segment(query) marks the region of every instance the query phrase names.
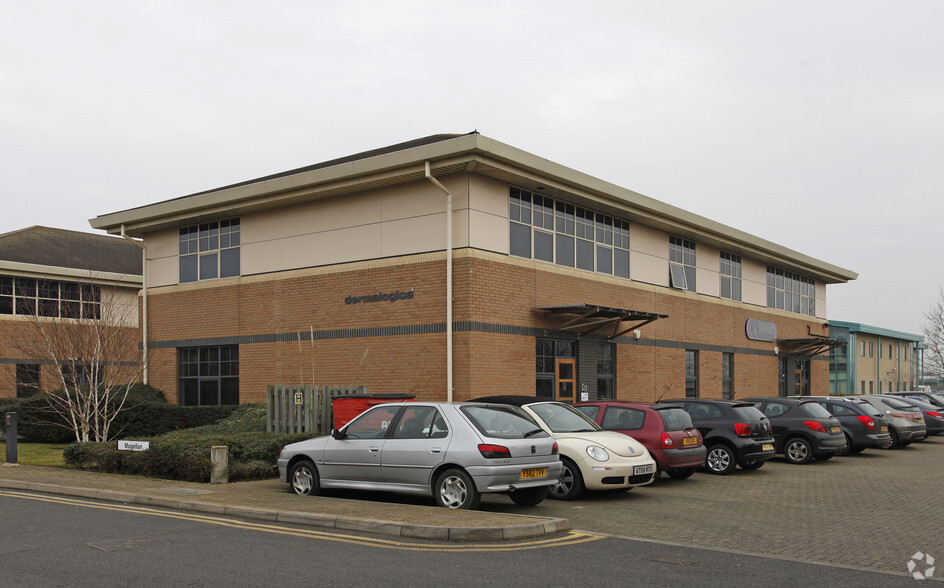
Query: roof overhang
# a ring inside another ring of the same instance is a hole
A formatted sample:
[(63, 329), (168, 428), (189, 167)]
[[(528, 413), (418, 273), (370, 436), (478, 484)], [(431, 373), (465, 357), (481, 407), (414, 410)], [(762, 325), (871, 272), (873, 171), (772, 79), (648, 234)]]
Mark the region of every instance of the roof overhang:
[(811, 335), (808, 337), (801, 338), (779, 339), (778, 344), (781, 353), (796, 357), (811, 357), (828, 352), (834, 348), (847, 345), (844, 340), (833, 338), (827, 336)]
[(579, 304), (536, 308), (547, 316), (560, 317), (566, 321), (552, 329), (561, 332), (575, 332), (582, 335), (600, 331), (604, 331), (608, 339), (614, 339), (626, 333), (640, 328), (661, 318), (667, 318), (668, 315), (640, 311), (599, 306), (584, 303)]
[(407, 183), (425, 181), (425, 166), (428, 161), (431, 173), (438, 178), (461, 173), (475, 173), (507, 183), (610, 213), (619, 217), (787, 269), (793, 269), (827, 283), (843, 283), (858, 278), (856, 273), (810, 257), (768, 241), (556, 163), (476, 133), (460, 135), (440, 135), (393, 146), (132, 209), (99, 216), (88, 221), (93, 228), (120, 235), (123, 226), (128, 236), (141, 237), (148, 233), (189, 224)]

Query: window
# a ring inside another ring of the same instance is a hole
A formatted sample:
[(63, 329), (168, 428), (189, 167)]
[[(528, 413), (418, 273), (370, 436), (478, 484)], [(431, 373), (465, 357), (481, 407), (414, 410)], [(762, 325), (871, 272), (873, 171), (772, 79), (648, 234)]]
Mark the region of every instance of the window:
[(866, 356), (866, 343), (867, 342), (863, 341), (861, 343), (861, 356), (864, 357)]
[(643, 428), (646, 418), (646, 412), (642, 410), (610, 406), (604, 414), (601, 425), (603, 429), (613, 431), (639, 430)]
[(238, 276), (240, 275), (240, 222), (239, 218), (235, 218), (184, 227), (179, 229), (179, 282), (183, 283)]
[(815, 281), (811, 279), (768, 265), (767, 270), (767, 307), (811, 316), (815, 316)]
[(695, 246), (694, 242), (680, 237), (670, 236), (669, 252), (670, 272), (670, 283), (671, 287), (689, 291), (696, 292)]
[(726, 400), (732, 400), (734, 397), (734, 353), (722, 353), (722, 398)]
[(576, 342), (569, 340), (536, 339), (536, 397), (544, 399), (557, 399), (557, 359), (562, 358), (567, 359), (576, 357)]
[(873, 352), (874, 354), (874, 343), (870, 341), (868, 344), (868, 355), (870, 358), (874, 357)]
[(723, 298), (737, 301), (741, 301), (741, 260), (740, 256), (721, 251), (720, 256), (720, 296)]
[(611, 343), (601, 343), (597, 345), (597, 399), (604, 400), (610, 400), (615, 399), (615, 345)]
[(510, 233), (510, 255), (543, 261), (578, 269), (629, 278), (629, 222), (589, 209), (517, 188), (510, 188), (509, 205)]
[(32, 396), (38, 393), (40, 389), (40, 364), (16, 364), (16, 381), (15, 385), (17, 398), (24, 398)]
[(419, 407), (409, 407), (404, 410), (393, 436), (394, 439), (415, 439), (435, 437), (439, 438), (447, 436), (448, 430), (443, 419), (435, 407), (421, 406)]
[(179, 382), (178, 403), (183, 406), (227, 405), (239, 404), (239, 346), (231, 346), (183, 348), (178, 349), (178, 372)]
[(60, 368), (63, 378), (68, 385), (74, 387), (83, 387), (93, 385), (100, 386), (104, 380), (103, 365), (96, 364), (78, 361), (72, 361), (67, 363), (62, 364)]
[(0, 314), (28, 315), (57, 318), (83, 319), (92, 320), (101, 318), (101, 294), (99, 285), (53, 280), (0, 276)]
[(694, 398), (698, 397), (698, 352), (691, 350), (685, 350), (685, 396), (688, 398)]

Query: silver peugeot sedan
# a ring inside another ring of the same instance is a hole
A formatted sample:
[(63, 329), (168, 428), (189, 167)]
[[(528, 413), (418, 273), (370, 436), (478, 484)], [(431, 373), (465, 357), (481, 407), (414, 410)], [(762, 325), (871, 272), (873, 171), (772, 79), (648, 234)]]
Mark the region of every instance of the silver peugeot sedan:
[(329, 435), (287, 445), (278, 459), (280, 478), (295, 494), (314, 495), (328, 488), (384, 491), (432, 496), (440, 506), (456, 509), (470, 509), (477, 507), (482, 493), (506, 492), (517, 505), (530, 506), (540, 503), (561, 477), (561, 467), (556, 440), (543, 430), (530, 415), (518, 407), (469, 403), (425, 402), (405, 402), (376, 405)]

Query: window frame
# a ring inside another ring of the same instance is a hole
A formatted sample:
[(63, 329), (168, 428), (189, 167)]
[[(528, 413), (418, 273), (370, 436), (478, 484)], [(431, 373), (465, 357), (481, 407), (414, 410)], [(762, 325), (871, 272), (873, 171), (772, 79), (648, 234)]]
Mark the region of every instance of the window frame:
[(192, 283), (237, 277), (241, 276), (241, 220), (239, 216), (225, 219), (184, 226), (178, 229), (178, 284)]

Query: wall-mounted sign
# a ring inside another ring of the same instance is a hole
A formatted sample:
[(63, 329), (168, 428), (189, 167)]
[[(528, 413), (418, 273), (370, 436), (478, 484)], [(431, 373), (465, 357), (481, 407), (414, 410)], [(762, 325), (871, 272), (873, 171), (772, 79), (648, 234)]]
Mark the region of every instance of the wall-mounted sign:
[(751, 340), (773, 342), (777, 339), (777, 327), (775, 323), (754, 319), (747, 319), (745, 326), (746, 337)]
[(349, 305), (353, 304), (377, 302), (395, 302), (401, 300), (413, 299), (414, 295), (414, 288), (406, 291), (399, 291), (385, 293), (383, 292), (374, 294), (359, 296), (348, 296), (344, 302)]

